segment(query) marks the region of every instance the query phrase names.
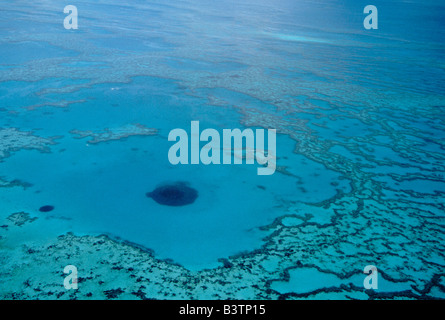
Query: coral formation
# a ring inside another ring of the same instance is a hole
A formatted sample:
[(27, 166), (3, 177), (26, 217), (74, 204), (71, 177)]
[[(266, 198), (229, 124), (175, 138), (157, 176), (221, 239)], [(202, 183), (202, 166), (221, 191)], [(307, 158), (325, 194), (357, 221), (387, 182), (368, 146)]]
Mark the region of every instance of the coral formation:
[(18, 213), (14, 213), (7, 217), (7, 219), (17, 226), (21, 226), (28, 222), (32, 222), (38, 218), (36, 217), (31, 218), (29, 214), (30, 213), (22, 212), (16, 212)]
[(29, 132), (21, 131), (17, 128), (0, 128), (0, 161), (5, 158), (9, 156), (13, 152), (23, 149), (34, 149), (38, 150), (42, 152), (50, 152), (49, 146), (55, 144), (54, 139), (59, 137), (48, 138), (44, 138), (33, 135), (33, 132)]
[(81, 139), (87, 137), (91, 138), (87, 143), (94, 144), (114, 140), (118, 140), (126, 138), (132, 136), (150, 136), (158, 134), (158, 130), (154, 128), (148, 128), (140, 124), (131, 124), (120, 127), (111, 129), (107, 128), (101, 132), (86, 131), (76, 130), (71, 130), (70, 133), (78, 136), (75, 138)]

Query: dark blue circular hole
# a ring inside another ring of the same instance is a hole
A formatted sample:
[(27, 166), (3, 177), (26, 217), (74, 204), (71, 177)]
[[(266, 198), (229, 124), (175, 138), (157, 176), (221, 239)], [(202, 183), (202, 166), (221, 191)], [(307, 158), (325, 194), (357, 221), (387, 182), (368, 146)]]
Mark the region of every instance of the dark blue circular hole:
[(167, 184), (158, 187), (151, 192), (145, 194), (147, 197), (151, 198), (158, 203), (162, 205), (173, 206), (182, 206), (186, 205), (191, 204), (195, 201), (198, 196), (198, 191), (190, 187), (184, 182), (175, 182), (177, 183)]
[(48, 205), (46, 205), (39, 208), (40, 213), (41, 212), (49, 212), (53, 210), (54, 210), (54, 206)]

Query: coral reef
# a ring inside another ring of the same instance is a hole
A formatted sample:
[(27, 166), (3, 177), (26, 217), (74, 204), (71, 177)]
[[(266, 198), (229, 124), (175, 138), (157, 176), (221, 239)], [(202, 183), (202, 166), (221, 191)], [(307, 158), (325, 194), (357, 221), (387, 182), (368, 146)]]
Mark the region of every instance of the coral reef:
[(7, 219), (17, 226), (21, 226), (28, 222), (32, 222), (37, 219), (37, 217), (33, 217), (31, 218), (29, 213), (23, 212), (16, 212), (18, 213), (14, 213), (7, 217)]
[[(14, 152), (29, 148), (48, 153), (56, 138), (43, 138), (6, 124), (19, 114), (36, 113), (46, 107), (69, 112), (73, 103), (87, 103), (94, 88), (104, 96), (134, 82), (135, 77), (172, 80), (179, 90), (167, 91), (168, 96), (188, 95), (201, 100), (203, 108), (194, 110), (194, 115), (204, 115), (208, 105), (239, 113), (239, 124), (248, 127), (273, 128), (292, 139), (294, 148), (288, 156), (299, 155), (337, 174), (350, 183), (349, 192), (338, 188), (334, 196), (319, 203), (302, 203), (298, 200), (280, 202), (288, 213), (263, 228), (271, 232), (258, 250), (220, 259), (222, 267), (194, 272), (168, 261), (157, 259), (153, 253), (134, 244), (113, 240), (106, 236), (78, 236), (67, 234), (43, 244), (25, 243), (21, 248), (9, 243), (14, 228), (0, 227), (1, 299), (250, 299), (412, 299), (445, 298), (445, 226), (444, 184), (445, 168), (443, 72), (441, 56), (430, 52), (438, 52), (442, 45), (420, 41), (407, 41), (400, 37), (374, 39), (378, 45), (351, 33), (356, 40), (337, 45), (321, 42), (315, 46), (306, 42), (280, 41), (281, 34), (254, 34), (254, 29), (233, 27), (224, 23), (225, 17), (219, 16), (218, 36), (200, 19), (171, 20), (178, 16), (167, 11), (183, 10), (181, 5), (155, 6), (159, 13), (148, 20), (161, 30), (156, 38), (150, 39), (155, 48), (124, 54), (120, 47), (107, 45), (107, 40), (122, 37), (119, 30), (125, 30), (125, 36), (139, 44), (147, 40), (146, 28), (135, 29), (134, 24), (147, 25), (143, 16), (117, 20), (106, 11), (91, 11), (91, 15), (99, 13), (104, 21), (116, 21), (120, 23), (98, 25), (101, 33), (71, 33), (69, 37), (47, 32), (12, 32), (5, 28), (4, 45), (37, 43), (58, 48), (67, 54), (0, 65), (0, 81), (6, 86), (15, 82), (36, 84), (67, 75), (70, 81), (52, 83), (33, 92), (40, 100), (25, 100), (20, 108), (15, 106), (18, 101), (2, 104), (0, 109), (7, 128), (0, 128), (0, 162)], [(122, 139), (136, 135), (156, 135), (158, 130), (138, 124), (100, 130), (71, 130), (75, 139), (88, 138), (91, 144)], [(20, 21), (27, 21), (26, 11), (36, 25), (51, 25), (61, 12), (37, 2), (16, 3), (13, 10), (6, 1), (0, 8), (9, 17), (21, 12)], [(162, 187), (147, 195), (164, 204), (192, 203), (197, 197), (193, 192)], [(376, 264), (383, 279), (380, 291), (365, 290), (357, 282), (366, 264)], [(79, 267), (79, 290), (63, 289), (63, 269), (68, 263)], [(298, 270), (327, 280), (327, 284), (292, 289)], [(294, 164), (282, 157), (277, 160), (277, 175), (295, 178), (299, 187), (305, 190)], [(22, 237), (33, 218), (23, 211), (9, 215), (8, 220), (19, 227)], [(23, 182), (0, 179), (0, 190), (10, 191), (4, 187), (25, 186)], [(187, 2), (189, 12), (202, 16), (200, 5)], [(378, 59), (366, 53), (371, 46), (378, 51)], [(269, 192), (271, 188), (258, 184), (258, 192)], [(274, 4), (264, 4), (264, 10), (274, 10)], [(337, 187), (339, 182), (332, 182), (327, 186)], [(231, 30), (244, 29), (234, 35)]]
[(33, 135), (33, 132), (29, 132), (21, 131), (17, 128), (0, 128), (0, 161), (5, 158), (9, 156), (13, 152), (18, 151), (22, 149), (35, 149), (41, 152), (49, 152), (50, 150), (49, 146), (55, 144), (53, 140), (60, 137), (44, 138)]
[(18, 179), (15, 179), (10, 181), (3, 179), (5, 178), (0, 177), (0, 188), (22, 187), (24, 189), (31, 187), (32, 187), (32, 184)]
[(118, 140), (126, 138), (132, 136), (150, 136), (157, 135), (158, 130), (153, 128), (148, 128), (140, 124), (131, 124), (116, 128), (107, 128), (101, 132), (85, 131), (75, 130), (71, 130), (70, 133), (78, 136), (74, 138), (81, 139), (87, 137), (91, 138), (87, 143), (94, 144), (114, 140)]

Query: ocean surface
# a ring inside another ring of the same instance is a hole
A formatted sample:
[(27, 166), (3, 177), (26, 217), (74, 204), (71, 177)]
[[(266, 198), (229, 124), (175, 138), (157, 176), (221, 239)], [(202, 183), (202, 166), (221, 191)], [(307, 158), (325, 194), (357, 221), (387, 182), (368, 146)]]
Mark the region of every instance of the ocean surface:
[[(0, 288), (0, 298), (22, 293), (22, 278), (10, 270), (30, 265), (37, 278), (47, 263), (23, 252), (22, 247), (50, 243), (60, 235), (101, 236), (151, 252), (155, 258), (196, 273), (221, 269), (224, 261), (257, 255), (257, 280), (241, 276), (241, 282), (270, 290), (278, 297), (325, 298), (318, 293), (333, 294), (327, 298), (341, 297), (349, 284), (349, 297), (368, 298), (373, 295), (363, 288), (363, 267), (374, 264), (380, 272), (378, 297), (445, 298), (445, 44), (444, 1), (373, 1), (379, 13), (377, 30), (366, 30), (363, 25), (365, 1), (312, 0), (253, 1), (117, 1), (113, 0), (64, 2), (38, 0), (0, 2), (0, 226), (0, 273), (7, 281)], [(277, 170), (272, 176), (257, 175), (258, 164), (206, 165), (201, 164), (173, 165), (168, 160), (169, 132), (179, 127), (190, 133), (190, 121), (199, 121), (201, 129), (277, 129)], [(180, 182), (198, 191), (195, 202), (182, 206), (166, 206), (145, 195), (160, 186)], [(65, 30), (63, 8), (70, 3), (78, 8), (78, 29)], [(24, 298), (41, 298), (39, 291)]]

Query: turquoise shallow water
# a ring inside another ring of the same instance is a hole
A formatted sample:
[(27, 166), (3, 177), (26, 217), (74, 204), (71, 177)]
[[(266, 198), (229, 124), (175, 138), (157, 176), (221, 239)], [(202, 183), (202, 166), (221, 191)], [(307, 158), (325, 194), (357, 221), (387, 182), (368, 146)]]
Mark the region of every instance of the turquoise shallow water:
[[(281, 294), (302, 294), (322, 288), (352, 283), (359, 288), (361, 281), (355, 273), (371, 262), (384, 269), (386, 288), (392, 292), (411, 290), (405, 283), (426, 284), (445, 267), (444, 244), (445, 142), (444, 56), (443, 5), (440, 1), (375, 3), (379, 10), (379, 30), (365, 30), (362, 25), (364, 4), (360, 2), (314, 1), (250, 2), (218, 1), (176, 2), (138, 1), (123, 3), (109, 0), (92, 3), (78, 0), (79, 30), (63, 29), (63, 5), (54, 1), (14, 2), (0, 5), (0, 135), (7, 131), (0, 142), (0, 218), (5, 221), (12, 213), (25, 212), (47, 222), (30, 242), (68, 233), (96, 235), (104, 234), (153, 250), (156, 258), (169, 259), (192, 271), (221, 267), (220, 259), (255, 251), (276, 258), (265, 243), (279, 243), (278, 252), (302, 250), (299, 256), (286, 255), (274, 262), (281, 277), (286, 267), (291, 269), (288, 279), (270, 278), (267, 286)], [(257, 176), (257, 165), (170, 165), (168, 133), (178, 127), (190, 132), (190, 121), (200, 120), (201, 129), (272, 128), (277, 130), (277, 170), (273, 176)], [(144, 195), (163, 183), (183, 180), (199, 192), (195, 203), (181, 207), (162, 206)], [(399, 274), (395, 270), (410, 263), (402, 260), (411, 254), (418, 258), (411, 265), (415, 271)], [(410, 250), (398, 234), (401, 227), (415, 235)], [(154, 136), (133, 132), (135, 126), (158, 129)], [(38, 211), (44, 204), (56, 207), (49, 214)], [(295, 263), (305, 259), (305, 268), (300, 270)], [(310, 253), (315, 247), (324, 258)], [(362, 245), (365, 238), (369, 241), (368, 248)], [(89, 132), (82, 138), (78, 132)], [(401, 278), (404, 285), (395, 285)]]
[[(121, 84), (117, 94), (108, 91), (119, 84), (97, 85), (84, 93), (91, 101), (72, 106), (72, 111), (43, 107), (28, 112), (13, 121), (10, 126), (28, 130), (36, 129), (40, 136), (62, 136), (69, 129), (100, 131), (104, 128), (118, 128), (129, 123), (140, 123), (160, 129), (159, 135), (151, 137), (130, 137), (122, 141), (112, 141), (95, 144), (88, 144), (88, 138), (74, 139), (75, 135), (67, 135), (59, 139), (52, 153), (40, 153), (33, 150), (25, 150), (13, 155), (15, 161), (6, 161), (2, 165), (5, 172), (15, 172), (4, 178), (32, 181), (33, 186), (23, 190), (10, 190), (2, 203), (4, 211), (24, 211), (39, 215), (38, 208), (47, 203), (55, 206), (54, 214), (72, 219), (72, 231), (106, 233), (137, 243), (154, 250), (163, 258), (170, 258), (191, 268), (216, 266), (219, 258), (260, 247), (262, 238), (268, 234), (257, 230), (287, 212), (285, 208), (278, 208), (282, 201), (290, 201), (298, 197), (302, 201), (319, 202), (336, 195), (333, 188), (320, 188), (320, 184), (328, 185), (340, 177), (337, 173), (326, 170), (323, 166), (292, 153), (294, 141), (284, 136), (278, 136), (278, 143), (281, 152), (290, 154), (282, 161), (283, 165), (297, 165), (291, 172), (299, 178), (276, 174), (269, 177), (258, 176), (256, 170), (258, 165), (226, 165), (216, 166), (195, 165), (173, 166), (168, 161), (167, 154), (172, 143), (166, 139), (170, 128), (183, 128), (189, 131), (194, 112), (206, 107), (206, 114), (199, 116), (201, 128), (218, 128), (217, 121), (222, 112), (219, 108), (205, 105), (205, 101), (196, 98), (185, 96), (179, 100), (173, 94), (179, 94), (177, 87), (171, 81), (138, 77), (129, 84)], [(162, 206), (145, 197), (145, 193), (153, 190), (157, 185), (177, 180), (189, 182), (199, 193), (198, 201), (190, 206), (175, 208)], [(237, 128), (240, 115), (227, 109), (224, 113), (224, 124), (219, 128)], [(45, 119), (43, 126), (39, 126), (38, 118)], [(349, 189), (347, 183), (341, 182), (345, 190)], [(298, 190), (297, 182), (305, 187)], [(145, 92), (142, 97), (135, 92)], [(74, 100), (82, 97), (78, 93)], [(299, 172), (303, 166), (304, 172)]]

